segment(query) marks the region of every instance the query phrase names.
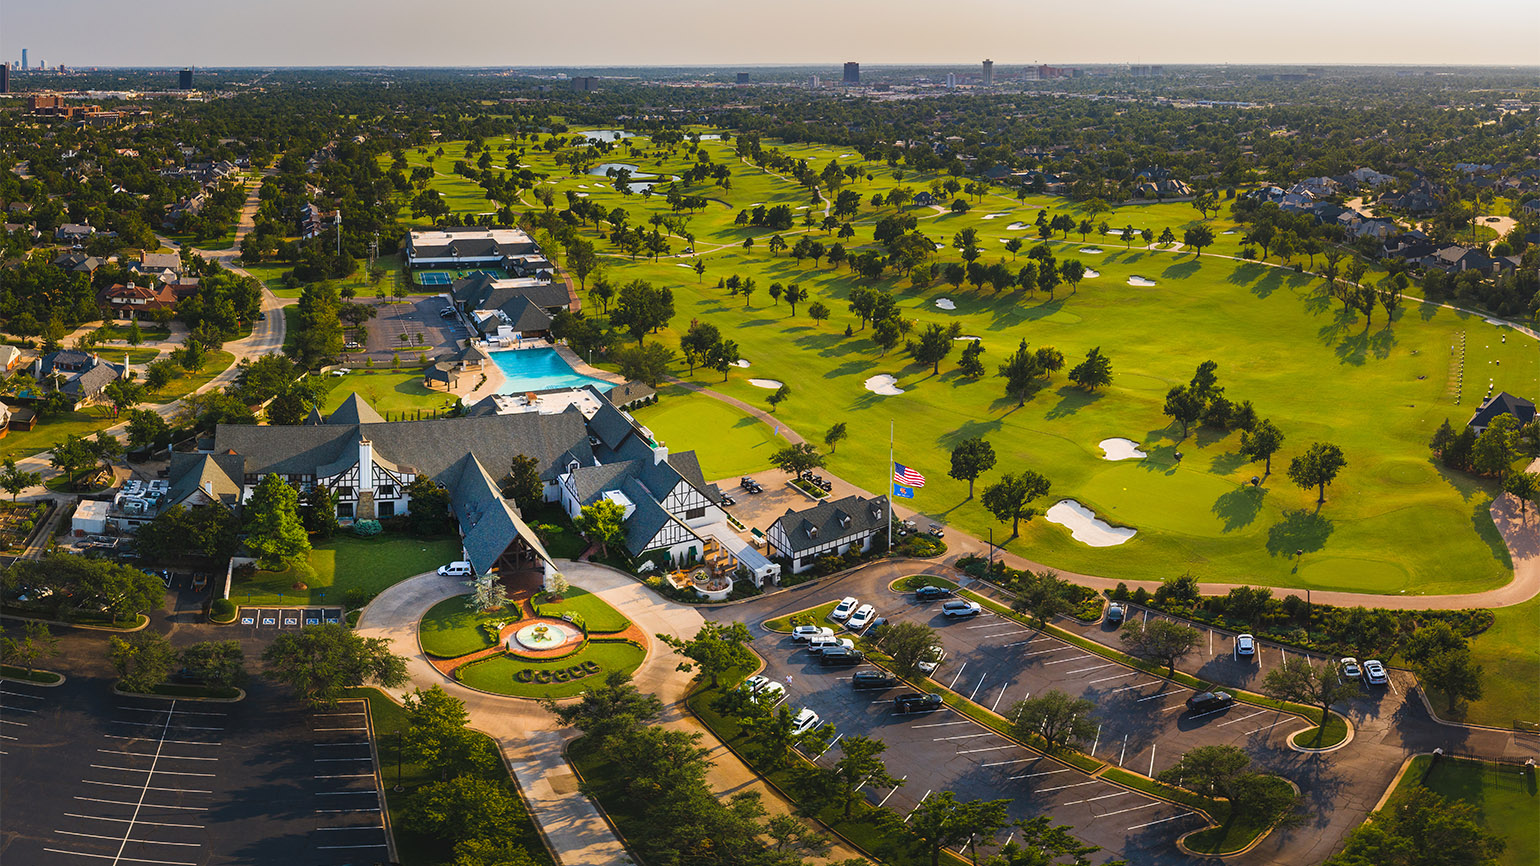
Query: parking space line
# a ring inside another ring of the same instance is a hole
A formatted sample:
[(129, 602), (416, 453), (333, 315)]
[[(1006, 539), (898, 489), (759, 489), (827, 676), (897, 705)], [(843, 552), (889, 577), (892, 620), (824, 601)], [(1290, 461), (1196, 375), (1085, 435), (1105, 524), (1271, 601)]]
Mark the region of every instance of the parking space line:
[(130, 784), (117, 783), (94, 780), (82, 780), (83, 783), (113, 787), (134, 788), (141, 788), (148, 790), (182, 793), (212, 794), (212, 790), (172, 788), (145, 786)]
[(1129, 831), (1138, 829), (1180, 819), (1186, 817), (1193, 813), (1187, 812), (1178, 815), (1126, 828), (1125, 829)]
[[(1138, 675), (1141, 672), (1135, 671), (1126, 671), (1128, 672), (1091, 680), (1088, 683), (1092, 684), (1119, 679), (1130, 676)], [(1134, 685), (1132, 688), (1138, 687)]]
[[(165, 759), (189, 760), (202, 761), (217, 761), (220, 759), (215, 757), (181, 756), (161, 754), (160, 758)], [(144, 753), (120, 750), (97, 749), (101, 753), (131, 756), (153, 757), (152, 753)]]
[(368, 740), (358, 741), (334, 743), (315, 743), (314, 746), (319, 747), (359, 746), (368, 745)]
[(1098, 784), (1098, 780), (1089, 780), (1084, 782), (1068, 784), (1068, 785), (1052, 787), (1043, 789), (1039, 789), (1038, 793), (1045, 793), (1090, 785)]
[(15, 721), (0, 719), (0, 724), (5, 724), (9, 725), (25, 727), (30, 726), (25, 723)]
[(1076, 649), (1076, 647), (1070, 646), (1062, 646), (1051, 649), (1041, 650), (1021, 654), (1023, 658), (1037, 655), (1050, 654), (1072, 649)]
[(1117, 663), (1111, 662), (1090, 667), (1068, 671), (1067, 670), (1066, 675), (1070, 675), (1104, 669), (1107, 667), (1115, 666)]
[(315, 762), (334, 762), (357, 761), (372, 761), (371, 757), (366, 756), (364, 757), (330, 758), (320, 759), (314, 759)]
[(350, 774), (328, 775), (317, 775), (312, 778), (319, 779), (353, 778), (373, 777), (373, 773), (367, 773), (365, 774)]
[(1138, 699), (1136, 702), (1143, 702), (1151, 700), (1180, 692), (1183, 689), (1174, 689), (1168, 691)]
[(1263, 709), (1237, 718), (1220, 723), (1215, 727), (1221, 727), (1233, 724), (1253, 718), (1256, 716), (1264, 714), (1271, 710)]
[(313, 729), (313, 732), (326, 732), (349, 731), (367, 731), (367, 727), (339, 727), (335, 728), (317, 728)]
[(978, 683), (972, 693), (971, 692), (968, 699), (972, 702), (985, 681), (985, 675), (981, 675)]
[[(813, 760), (816, 761), (829, 751), (836, 744), (843, 738), (844, 734), (842, 732), (822, 750)], [(372, 773), (368, 774), (362, 774), (373, 777)]]
[(975, 738), (989, 736), (995, 736), (994, 732), (985, 732), (965, 735), (961, 735), (949, 737), (933, 738), (933, 741), (948, 741)]
[[(126, 840), (136, 844), (159, 845), (182, 847), (202, 847), (201, 843), (193, 843), (161, 841), (142, 839)], [(118, 841), (118, 837), (59, 830), (55, 829), (54, 834)]]
[(1015, 748), (1015, 744), (1008, 744), (1006, 745), (958, 751), (957, 754), (967, 754), (992, 751), (1005, 750), (1003, 749)]
[[(93, 820), (97, 820), (118, 823), (130, 823), (133, 819), (116, 818), (65, 812), (64, 816)], [(205, 825), (198, 825), (160, 822), (138, 821), (137, 823), (149, 826), (156, 826), (189, 829), (205, 829)]]
[(1099, 738), (1103, 726), (1102, 723), (1098, 723), (1097, 730), (1094, 741), (1089, 754), (1094, 757), (1096, 751), (1099, 744)]
[(1132, 791), (1123, 790), (1107, 794), (1081, 800), (1064, 803), (1059, 805), (1065, 806), (1078, 805), (1126, 795), (1133, 793)]
[(1111, 694), (1121, 693), (1120, 692), (1142, 688), (1149, 684), (1145, 683), (1137, 683), (1132, 685), (1121, 687), (1108, 693)]
[(0, 711), (13, 712), (34, 713), (38, 710), (19, 707), (0, 705)]
[(335, 827), (318, 827), (314, 828), (314, 832), (342, 831), (359, 830), (369, 831), (378, 829), (383, 830), (383, 826), (378, 824), (365, 824), (358, 825)]
[[(895, 785), (883, 798), (878, 804), (877, 804), (880, 809), (897, 790), (901, 786)], [(901, 777), (900, 782), (907, 780), (907, 773), (905, 776)]]
[(935, 789), (928, 789), (924, 796), (918, 801), (916, 805), (906, 816), (904, 820), (906, 824), (912, 816), (920, 807), (934, 790)]
[(949, 689), (953, 689), (952, 688), (960, 677), (963, 671), (966, 667), (967, 662), (964, 662), (962, 666), (959, 667), (953, 681), (948, 686)]
[(378, 792), (373, 789), (368, 789), (364, 790), (357, 790), (322, 792), (316, 792), (315, 796), (359, 795), (371, 795), (378, 796)]
[(1008, 780), (1015, 780), (1052, 775), (1068, 772), (1073, 772), (1072, 768), (1064, 768), (1062, 769), (1025, 774), (1008, 777)]
[(380, 842), (379, 844), (368, 844), (340, 846), (317, 846), (317, 850), (334, 850), (353, 849), (376, 848), (385, 848), (388, 846)]
[(990, 708), (991, 712), (995, 711), (1003, 697), (1006, 690), (1009, 684), (1009, 682), (1002, 685), (1000, 692), (995, 701)]
[[(141, 804), (147, 808), (156, 808), (189, 811), (208, 811), (208, 807), (181, 806), (161, 804)], [(85, 797), (76, 795), (72, 799), (83, 801), (118, 805), (133, 806), (140, 805), (132, 802)]]
[(1141, 805), (1111, 812), (1096, 816), (1092, 819), (1102, 818), (1141, 810), (1157, 806), (1163, 805), (1163, 801), (1151, 801)]
[(1279, 719), (1268, 725), (1248, 731), (1244, 732), (1242, 736), (1248, 736), (1264, 730), (1269, 730), (1277, 726), (1283, 719)]
[(1088, 654), (1084, 655), (1078, 656), (1068, 658), (1044, 662), (1044, 666), (1083, 660), (1092, 657)]
[(940, 723), (929, 723), (921, 725), (915, 725), (911, 727), (915, 729), (934, 727), (960, 725), (972, 724), (971, 720), (959, 720)]
[(1150, 768), (1147, 774), (1149, 778), (1155, 778), (1154, 768), (1156, 753), (1156, 745), (1152, 743), (1150, 759)]
[(987, 763), (982, 764), (983, 767), (989, 767), (1006, 765), (1039, 760), (1041, 759), (1034, 757), (1023, 758), (1006, 761)]
[(142, 772), (146, 773), (153, 772), (163, 775), (203, 777), (213, 777), (217, 774), (209, 773), (180, 772), (153, 770), (146, 768), (119, 767), (106, 765), (89, 764), (91, 768), (105, 769), (117, 771), (132, 772)]
[(1052, 639), (1050, 638), (1042, 637), (1038, 637), (1032, 639), (1005, 644), (1002, 648), (1012, 648), (1017, 646), (1028, 645), (1044, 640)]
[[(219, 747), (223, 744), (219, 742), (173, 740), (168, 739), (163, 741), (168, 744), (203, 746)], [(130, 740), (141, 740), (145, 738), (138, 736), (117, 735), (102, 735), (106, 738)]]
[(6, 695), (20, 697), (24, 697), (37, 700), (42, 700), (44, 696), (26, 693), (10, 691), (4, 689), (0, 689), (0, 695)]
[(86, 857), (96, 859), (105, 859), (112, 860), (116, 863), (133, 863), (156, 864), (156, 866), (198, 866), (198, 864), (188, 861), (169, 861), (149, 859), (131, 858), (109, 855), (88, 853), (49, 848), (43, 848), (47, 852)]

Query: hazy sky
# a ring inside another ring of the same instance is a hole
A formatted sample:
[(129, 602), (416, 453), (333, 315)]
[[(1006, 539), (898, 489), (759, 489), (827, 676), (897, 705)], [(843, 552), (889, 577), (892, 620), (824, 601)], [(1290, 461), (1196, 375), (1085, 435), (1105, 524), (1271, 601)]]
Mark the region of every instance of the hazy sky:
[(1364, 0), (1094, 0), (1088, 3), (1017, 0), (791, 0), (751, 3), (740, 0), (543, 0), (0, 0), (0, 58), (16, 60), (25, 46), (31, 63), (176, 67), (268, 65), (557, 66), (835, 64), (841, 62), (972, 65), (989, 56), (1001, 67), (1030, 63), (1255, 63), (1540, 64), (1540, 1), (1494, 0), (1462, 4), (1416, 0), (1389, 3)]

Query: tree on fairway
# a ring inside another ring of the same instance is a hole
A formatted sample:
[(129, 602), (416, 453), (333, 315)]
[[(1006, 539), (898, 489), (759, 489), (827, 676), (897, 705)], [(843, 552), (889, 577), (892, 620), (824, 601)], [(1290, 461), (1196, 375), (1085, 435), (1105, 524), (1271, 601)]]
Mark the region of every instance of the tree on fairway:
[(1159, 237), (1158, 242), (1161, 246), (1169, 245), (1175, 242), (1175, 237), (1170, 228), (1171, 227), (1165, 227)]
[(1071, 369), (1068, 375), (1069, 381), (1086, 390), (1093, 392), (1110, 384), (1112, 378), (1110, 359), (1102, 355), (1099, 346), (1088, 351), (1083, 361)]
[(1262, 684), (1263, 693), (1278, 700), (1291, 701), (1319, 707), (1321, 711), (1317, 740), (1323, 735), (1330, 707), (1334, 703), (1356, 697), (1360, 692), (1357, 682), (1344, 682), (1327, 663), (1317, 667), (1304, 658), (1292, 657), (1285, 659), (1282, 665), (1267, 672)]
[(1050, 689), (1016, 703), (1006, 715), (1014, 719), (1013, 732), (1019, 739), (1030, 740), (1033, 735), (1042, 736), (1050, 753), (1061, 746), (1072, 745), (1095, 736), (1098, 725), (1092, 714), (1097, 706), (1093, 701), (1081, 698), (1074, 698), (1057, 689)]
[(1263, 460), (1265, 464), (1264, 477), (1270, 475), (1270, 458), (1280, 449), (1285, 435), (1268, 419), (1263, 419), (1251, 430), (1242, 432), (1239, 453), (1252, 461)]
[(1019, 474), (1006, 474), (1000, 481), (986, 487), (982, 496), (982, 505), (999, 521), (1004, 522), (1008, 520), (1012, 523), (1012, 539), (1019, 537), (1019, 522), (1024, 519), (1030, 521), (1038, 511), (1031, 503), (1036, 499), (1047, 495), (1051, 488), (1051, 481), (1033, 470), (1025, 470)]
[(697, 364), (705, 360), (713, 347), (721, 342), (721, 333), (715, 325), (697, 321), (692, 323), (680, 340), (681, 351), (692, 375)]
[(1168, 666), (1167, 677), (1173, 675), (1176, 661), (1193, 651), (1201, 641), (1201, 635), (1195, 628), (1173, 620), (1161, 618), (1146, 621), (1130, 619), (1121, 631), (1121, 638), (1128, 646), (1131, 653), (1137, 657), (1164, 663)]
[(676, 654), (689, 660), (678, 663), (677, 671), (688, 672), (698, 669), (701, 675), (708, 676), (712, 688), (717, 688), (721, 674), (735, 667), (753, 665), (755, 658), (747, 644), (754, 639), (743, 622), (734, 622), (729, 625), (715, 622), (705, 622), (693, 638), (687, 641), (675, 636), (662, 633), (655, 635), (658, 639), (672, 648)]
[(292, 688), (313, 707), (324, 708), (334, 707), (348, 688), (358, 687), (371, 682), (386, 688), (399, 687), (407, 681), (405, 660), (391, 652), (389, 641), (382, 638), (364, 638), (342, 624), (330, 623), (282, 632), (265, 650), (262, 657), (272, 677)]
[(1205, 408), (1205, 402), (1202, 396), (1189, 386), (1177, 385), (1168, 390), (1163, 408), (1163, 413), (1179, 422), (1182, 428), (1181, 438), (1185, 439), (1188, 434), (1189, 426), (1200, 418)]
[(932, 647), (938, 644), (939, 640), (934, 629), (921, 623), (910, 621), (903, 621), (887, 625), (878, 638), (879, 647), (890, 656), (892, 669), (901, 677), (911, 678), (920, 673), (919, 666), (928, 656)]
[(789, 385), (783, 383), (773, 392), (766, 398), (773, 411), (781, 403), (788, 399), (791, 394), (791, 389)]
[(1501, 480), (1505, 478), (1517, 456), (1516, 442), (1519, 425), (1517, 419), (1512, 414), (1503, 414), (1495, 418), (1476, 438), (1471, 451), (1472, 468), (1479, 474), (1494, 476)]
[(784, 298), (788, 303), (790, 307), (792, 316), (796, 316), (796, 306), (798, 302), (805, 300), (808, 296), (807, 290), (803, 289), (800, 285), (794, 283), (786, 286), (784, 293)]
[(245, 510), (250, 515), (245, 528), (247, 546), (255, 555), (260, 567), (271, 570), (282, 568), (285, 563), (303, 558), (311, 551), (311, 545), (298, 512), (298, 492), (277, 474), (268, 474), (258, 484)]
[(697, 258), (693, 266), (693, 270), (698, 274), (698, 283), (702, 281), (706, 266), (703, 259)]
[(130, 635), (126, 640), (113, 634), (109, 642), (109, 659), (119, 678), (119, 687), (126, 691), (147, 692), (164, 683), (171, 673), (177, 658), (177, 653), (165, 636), (152, 630), (144, 630)]
[(1213, 230), (1206, 225), (1199, 225), (1184, 231), (1184, 244), (1193, 248), (1195, 257), (1200, 254), (1202, 248), (1212, 245), (1214, 241)]
[[(1523, 471), (1510, 474), (1504, 481), (1504, 491), (1517, 499), (1521, 506), (1521, 516), (1527, 520), (1527, 505), (1540, 497), (1540, 473)], [(5, 485), (5, 474), (0, 472), (0, 489), (10, 490)]]
[(624, 512), (623, 507), (609, 499), (601, 498), (590, 505), (584, 506), (574, 523), (579, 532), (591, 543), (600, 544), (600, 557), (608, 557), (608, 546), (623, 544), (625, 537)]
[(939, 374), (939, 364), (952, 350), (954, 343), (954, 337), (960, 335), (960, 325), (955, 323), (950, 328), (933, 322), (920, 334), (918, 340), (909, 341), (907, 345), (908, 350), (917, 363), (933, 365), (933, 375)]
[(979, 437), (973, 437), (960, 442), (952, 449), (949, 476), (955, 479), (969, 481), (969, 500), (974, 497), (974, 482), (983, 473), (994, 467), (996, 460), (994, 449), (989, 442)]
[(1083, 263), (1075, 259), (1065, 260), (1060, 267), (1060, 274), (1065, 282), (1071, 286), (1072, 292), (1077, 290), (1078, 284), (1085, 276), (1086, 268)]
[(1318, 503), (1325, 503), (1325, 488), (1331, 483), (1346, 464), (1345, 458), (1339, 446), (1328, 443), (1313, 443), (1304, 455), (1293, 458), (1287, 472), (1288, 476), (1295, 484), (1303, 489), (1318, 488)]
[(1427, 654), (1415, 663), (1414, 667), (1419, 679), (1429, 691), (1441, 694), (1445, 697), (1447, 710), (1452, 714), (1456, 712), (1460, 700), (1478, 700), (1482, 697), (1484, 670), (1482, 666), (1473, 662), (1468, 647), (1461, 646), (1456, 648), (1445, 648)]
[(808, 308), (809, 316), (816, 322), (821, 322), (827, 320), (831, 314), (831, 310), (826, 304), (821, 301), (814, 301)]
[(10, 494), (14, 503), (19, 493), (28, 488), (42, 484), (41, 472), (29, 472), (19, 469), (13, 457), (6, 457), (0, 467), (0, 489)]
[(770, 458), (771, 463), (791, 475), (799, 475), (804, 471), (824, 465), (824, 457), (812, 443), (803, 442), (789, 445), (773, 453)]
[(1037, 380), (1044, 374), (1036, 353), (1028, 349), (1026, 340), (1022, 339), (1016, 351), (1006, 361), (998, 367), (998, 375), (1006, 380), (1006, 391), (1007, 395), (1018, 399), (1018, 405), (1022, 406), (1037, 386)]
[(977, 379), (983, 376), (986, 368), (980, 358), (985, 350), (980, 340), (971, 340), (966, 343), (959, 361), (959, 372), (968, 379)]
[(1024, 575), (1012, 600), (1012, 609), (1018, 613), (1029, 614), (1038, 621), (1039, 628), (1045, 627), (1052, 618), (1071, 609), (1072, 604), (1068, 596), (1068, 585), (1058, 577), (1056, 572), (1049, 569)]
[(245, 665), (245, 653), (240, 642), (236, 640), (204, 641), (187, 646), (180, 653), (181, 664), (194, 676), (211, 686), (226, 688), (239, 687), (246, 681), (248, 675)]
[(823, 442), (830, 450), (831, 454), (835, 452), (838, 443), (849, 437), (846, 422), (837, 422), (828, 429), (823, 438)]
[(950, 791), (944, 791), (925, 798), (910, 815), (907, 821), (909, 829), (919, 840), (921, 849), (929, 859), (932, 866), (939, 866), (941, 851), (966, 847), (974, 850), (975, 857), (978, 843), (991, 844), (1006, 822), (1009, 799), (961, 801)]
[(853, 804), (858, 800), (860, 788), (868, 787), (877, 790), (893, 789), (902, 785), (903, 781), (889, 773), (880, 756), (888, 746), (883, 740), (858, 735), (841, 738), (839, 742), (843, 757), (828, 770), (838, 788), (845, 818), (851, 818)]
[(646, 335), (666, 325), (674, 314), (673, 292), (667, 287), (658, 288), (643, 280), (633, 280), (621, 288), (616, 305), (616, 310), (611, 316), (611, 323), (622, 328), (641, 345)]

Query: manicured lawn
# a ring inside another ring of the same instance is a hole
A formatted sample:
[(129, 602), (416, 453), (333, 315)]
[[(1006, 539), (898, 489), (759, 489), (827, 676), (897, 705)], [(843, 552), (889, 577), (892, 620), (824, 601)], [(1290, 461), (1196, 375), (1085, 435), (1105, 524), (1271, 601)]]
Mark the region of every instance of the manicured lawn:
[[(416, 789), (438, 780), (421, 765), (405, 759), (398, 752), (402, 742), (401, 735), (409, 725), (404, 709), (376, 688), (356, 688), (348, 691), (346, 698), (367, 700), (374, 732), (380, 770), (384, 784), (388, 809), (400, 863), (404, 866), (446, 866), (454, 861), (450, 845), (408, 829), (405, 817)], [(551, 866), (552, 861), (533, 820), (526, 814), (517, 824), (515, 841), (525, 849), (537, 866)], [(493, 739), (477, 734), (477, 745), (489, 756), (490, 778), (512, 786), (512, 780)], [(474, 774), (474, 770), (467, 766), (462, 774)]]
[(103, 407), (91, 406), (81, 410), (39, 420), (31, 431), (11, 429), (0, 441), (0, 460), (5, 457), (20, 458), (49, 450), (68, 435), (90, 436), (117, 423)]
[[(369, 539), (341, 536), (317, 545), (309, 556), (308, 567), (300, 566), (281, 573), (259, 571), (252, 580), (237, 580), (232, 588), (231, 599), (239, 604), (343, 604), (350, 589), (357, 588), (371, 597), (387, 587), (405, 578), (429, 571), (460, 556), (459, 539), (446, 538), (426, 540), (405, 536), (384, 535)], [(296, 590), (291, 587), (296, 582), (304, 582), (309, 589)]]
[[(286, 286), (283, 274), (294, 269), (293, 265), (280, 262), (263, 262), (242, 266), (252, 277), (260, 280), (279, 298), (297, 298), (301, 296), (304, 285)], [(355, 292), (355, 300), (372, 299), (376, 297), (377, 287), (368, 281), (367, 260), (359, 259), (357, 270), (351, 275), (336, 281), (339, 291), (351, 287)], [(378, 260), (378, 265), (386, 271), (379, 284), (387, 293), (391, 293), (401, 267), (399, 257), (382, 255)], [(438, 287), (438, 291), (408, 283), (408, 294), (440, 293), (444, 287)]]
[(422, 370), (398, 371), (383, 370), (355, 370), (343, 376), (327, 376), (326, 380), (332, 388), (321, 408), (321, 413), (326, 414), (337, 408), (350, 394), (357, 393), (378, 412), (394, 420), (404, 413), (421, 411), (426, 418), (433, 411), (442, 411), (452, 408), (456, 401), (455, 396), (429, 390), (422, 385), (423, 375)]
[[(130, 326), (126, 324), (112, 324), (103, 326), (96, 331), (103, 339), (112, 340), (125, 340), (129, 339)], [(141, 336), (146, 343), (152, 343), (167, 339), (170, 334), (169, 329), (156, 327), (152, 324), (148, 325), (141, 323)]]
[[(632, 410), (636, 419), (674, 449), (695, 451), (707, 479), (736, 477), (770, 468), (769, 455), (788, 444), (784, 438), (775, 435), (773, 428), (729, 405), (716, 400), (679, 399), (690, 392), (678, 385), (661, 388), (657, 405)], [(721, 377), (711, 371), (697, 370), (697, 381), (713, 384)]]
[[(555, 661), (539, 662), (500, 655), (456, 669), (456, 676), (462, 682), (471, 687), (495, 693), (528, 698), (550, 697), (558, 699), (575, 696), (583, 692), (591, 680), (595, 683), (601, 682), (604, 675), (613, 670), (634, 671), (645, 659), (646, 651), (626, 641), (592, 641), (576, 654)], [(520, 682), (513, 678), (519, 670), (544, 671), (563, 670), (592, 661), (602, 669), (590, 677), (550, 683)]]
[(610, 605), (592, 593), (572, 586), (560, 602), (553, 602), (539, 606), (538, 613), (545, 616), (560, 617), (563, 612), (573, 611), (582, 616), (590, 633), (611, 633), (620, 632), (630, 627), (631, 621)]
[(1464, 802), (1476, 808), (1484, 828), (1503, 837), (1507, 843), (1506, 849), (1498, 859), (1500, 866), (1530, 866), (1540, 861), (1540, 798), (1533, 773), (1519, 767), (1444, 757), (1424, 782), (1432, 757), (1419, 755), (1409, 766), (1395, 790), (1398, 795), (1422, 785), (1447, 798)]
[[(1473, 660), (1484, 667), (1483, 698), (1464, 706), (1463, 721), (1506, 728), (1522, 723), (1529, 725), (1540, 724), (1540, 670), (1540, 597), (1518, 605), (1494, 610), (1494, 625), (1470, 640), (1470, 648)], [(1440, 714), (1448, 718), (1447, 700), (1439, 693), (1429, 689), (1429, 699)]]
[(954, 590), (958, 588), (955, 582), (945, 578), (923, 574), (906, 577), (894, 582), (892, 588), (897, 591), (910, 592), (927, 585)]
[(161, 404), (168, 403), (190, 394), (205, 385), (234, 363), (234, 355), (226, 350), (211, 354), (197, 373), (174, 380), (162, 390), (151, 395), (154, 403)]
[(832, 601), (827, 603), (811, 608), (766, 621), (763, 625), (767, 630), (779, 632), (790, 633), (794, 626), (793, 620), (802, 617), (808, 617), (814, 625), (831, 625), (827, 621), (828, 616), (840, 602)]
[[(1327, 716), (1327, 722), (1324, 729), (1318, 725), (1312, 727), (1295, 735), (1292, 741), (1297, 745), (1304, 748), (1328, 748), (1341, 742), (1347, 737), (1347, 728), (1346, 721), (1335, 714)], [(1319, 718), (1318, 712), (1313, 718)]]
[(475, 652), (493, 645), (493, 636), (481, 626), (488, 623), (505, 622), (521, 618), (518, 609), (512, 606), (498, 611), (483, 613), (468, 608), (469, 594), (442, 600), (423, 615), (419, 625), (419, 639), (424, 652), (442, 658), (451, 658)]

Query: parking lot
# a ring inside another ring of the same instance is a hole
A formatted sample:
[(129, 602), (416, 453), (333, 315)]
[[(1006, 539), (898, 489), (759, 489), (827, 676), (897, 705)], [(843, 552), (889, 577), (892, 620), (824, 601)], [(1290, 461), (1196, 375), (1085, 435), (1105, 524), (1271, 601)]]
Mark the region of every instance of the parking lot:
[[(391, 359), (393, 353), (398, 352), (403, 356), (413, 356), (424, 351), (430, 359), (457, 350), (469, 334), (459, 318), (443, 318), (438, 312), (449, 304), (445, 295), (429, 296), (410, 296), (402, 303), (375, 304), (376, 317), (365, 322), (366, 339), (364, 349), (349, 351), (349, 360), (362, 360), (366, 356), (374, 359), (377, 364)], [(360, 302), (375, 303), (361, 298)]]
[(339, 622), (342, 615), (342, 608), (318, 608), (312, 607), (296, 608), (262, 607), (243, 607), (238, 610), (237, 621), (239, 625), (255, 629), (299, 629), (307, 626)]
[(3, 806), (5, 834), (0, 861), (30, 864), (83, 864), (98, 860), (166, 866), (275, 862), (321, 866), (384, 863), (390, 861), (364, 706), (356, 702), (322, 713), (296, 712), (293, 703), (262, 690), (240, 703), (153, 699), (111, 695), (107, 681), (83, 677), (56, 688), (0, 682), (0, 719), (5, 720)]

